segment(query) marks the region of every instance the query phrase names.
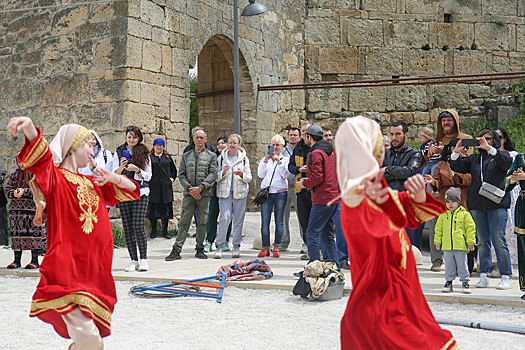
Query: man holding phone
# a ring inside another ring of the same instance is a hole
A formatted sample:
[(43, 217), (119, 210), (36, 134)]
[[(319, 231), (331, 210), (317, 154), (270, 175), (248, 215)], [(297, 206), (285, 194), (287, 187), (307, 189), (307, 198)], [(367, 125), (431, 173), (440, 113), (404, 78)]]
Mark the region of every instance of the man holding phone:
[(294, 149), (288, 166), (288, 169), (290, 173), (295, 175), (295, 180), (294, 191), (297, 196), (297, 209), (303, 242), (301, 253), (305, 253), (301, 257), (302, 260), (309, 260), (308, 251), (305, 234), (308, 226), (312, 203), (310, 189), (306, 188), (301, 188), (297, 185), (300, 179), (306, 177), (307, 164), (306, 159), (310, 149), (306, 143), (306, 131), (311, 124), (310, 122), (305, 122), (301, 127), (301, 139)]

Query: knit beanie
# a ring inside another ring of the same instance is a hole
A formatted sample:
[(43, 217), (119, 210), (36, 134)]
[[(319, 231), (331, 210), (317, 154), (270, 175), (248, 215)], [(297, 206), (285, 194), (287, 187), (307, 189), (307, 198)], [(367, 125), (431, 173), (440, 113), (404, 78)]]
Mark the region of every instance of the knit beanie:
[(461, 204), (461, 193), (460, 189), (453, 187), (452, 187), (448, 189), (445, 194), (445, 200), (451, 201), (455, 201)]

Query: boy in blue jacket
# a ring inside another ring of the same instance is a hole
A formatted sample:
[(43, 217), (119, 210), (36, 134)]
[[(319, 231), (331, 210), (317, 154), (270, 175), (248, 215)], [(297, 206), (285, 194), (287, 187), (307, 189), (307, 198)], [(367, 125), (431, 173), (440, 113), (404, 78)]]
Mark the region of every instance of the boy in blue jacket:
[(470, 278), (467, 261), (467, 252), (475, 250), (476, 238), (476, 227), (473, 219), (470, 214), (465, 208), (461, 206), (461, 192), (459, 188), (452, 187), (447, 190), (445, 196), (447, 212), (440, 215), (435, 226), (435, 235), (434, 240), (437, 250), (442, 250), (445, 263), (445, 276), (446, 282), (442, 290), (444, 292), (453, 292), (452, 282), (458, 275), (462, 284), (462, 292), (466, 294), (470, 294), (469, 282)]

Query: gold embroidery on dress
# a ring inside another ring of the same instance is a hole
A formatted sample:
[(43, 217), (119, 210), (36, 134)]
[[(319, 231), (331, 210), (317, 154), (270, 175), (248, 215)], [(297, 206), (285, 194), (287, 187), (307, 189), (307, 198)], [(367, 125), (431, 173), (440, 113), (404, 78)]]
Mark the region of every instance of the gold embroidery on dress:
[(79, 202), (80, 209), (84, 212), (79, 216), (79, 221), (85, 223), (81, 226), (84, 233), (89, 234), (93, 231), (94, 223), (98, 223), (98, 219), (95, 214), (98, 209), (99, 203), (99, 197), (93, 188), (94, 188), (93, 183), (83, 176), (71, 173), (64, 169), (60, 169), (68, 181), (74, 184), (78, 185), (77, 190), (77, 198)]
[(406, 269), (407, 256), (407, 252), (410, 250), (410, 246), (406, 241), (403, 229), (402, 228), (399, 232), (399, 236), (401, 245), (402, 257), (403, 255), (401, 262), (401, 267), (404, 269)]
[(117, 186), (114, 183), (113, 185), (113, 189), (115, 194), (115, 198), (120, 202), (123, 202), (127, 201), (134, 200), (133, 196), (123, 191)]
[(41, 135), (38, 140), (28, 154), (28, 156), (23, 164), (24, 164), (24, 167), (28, 168), (32, 166), (38, 162), (48, 151), (48, 144), (46, 140)]

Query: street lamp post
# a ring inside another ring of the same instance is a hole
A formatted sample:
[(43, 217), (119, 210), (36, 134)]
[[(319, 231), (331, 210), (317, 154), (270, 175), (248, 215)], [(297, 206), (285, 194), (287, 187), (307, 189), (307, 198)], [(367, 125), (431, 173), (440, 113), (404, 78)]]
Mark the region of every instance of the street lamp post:
[[(234, 0), (234, 115), (235, 133), (240, 134), (241, 127), (240, 114), (240, 100), (239, 77), (239, 52), (238, 43), (239, 39), (238, 30), (238, 0)], [(250, 4), (242, 11), (241, 16), (251, 16), (260, 14), (268, 11), (268, 9), (263, 5), (255, 2), (255, 0), (249, 0)]]

